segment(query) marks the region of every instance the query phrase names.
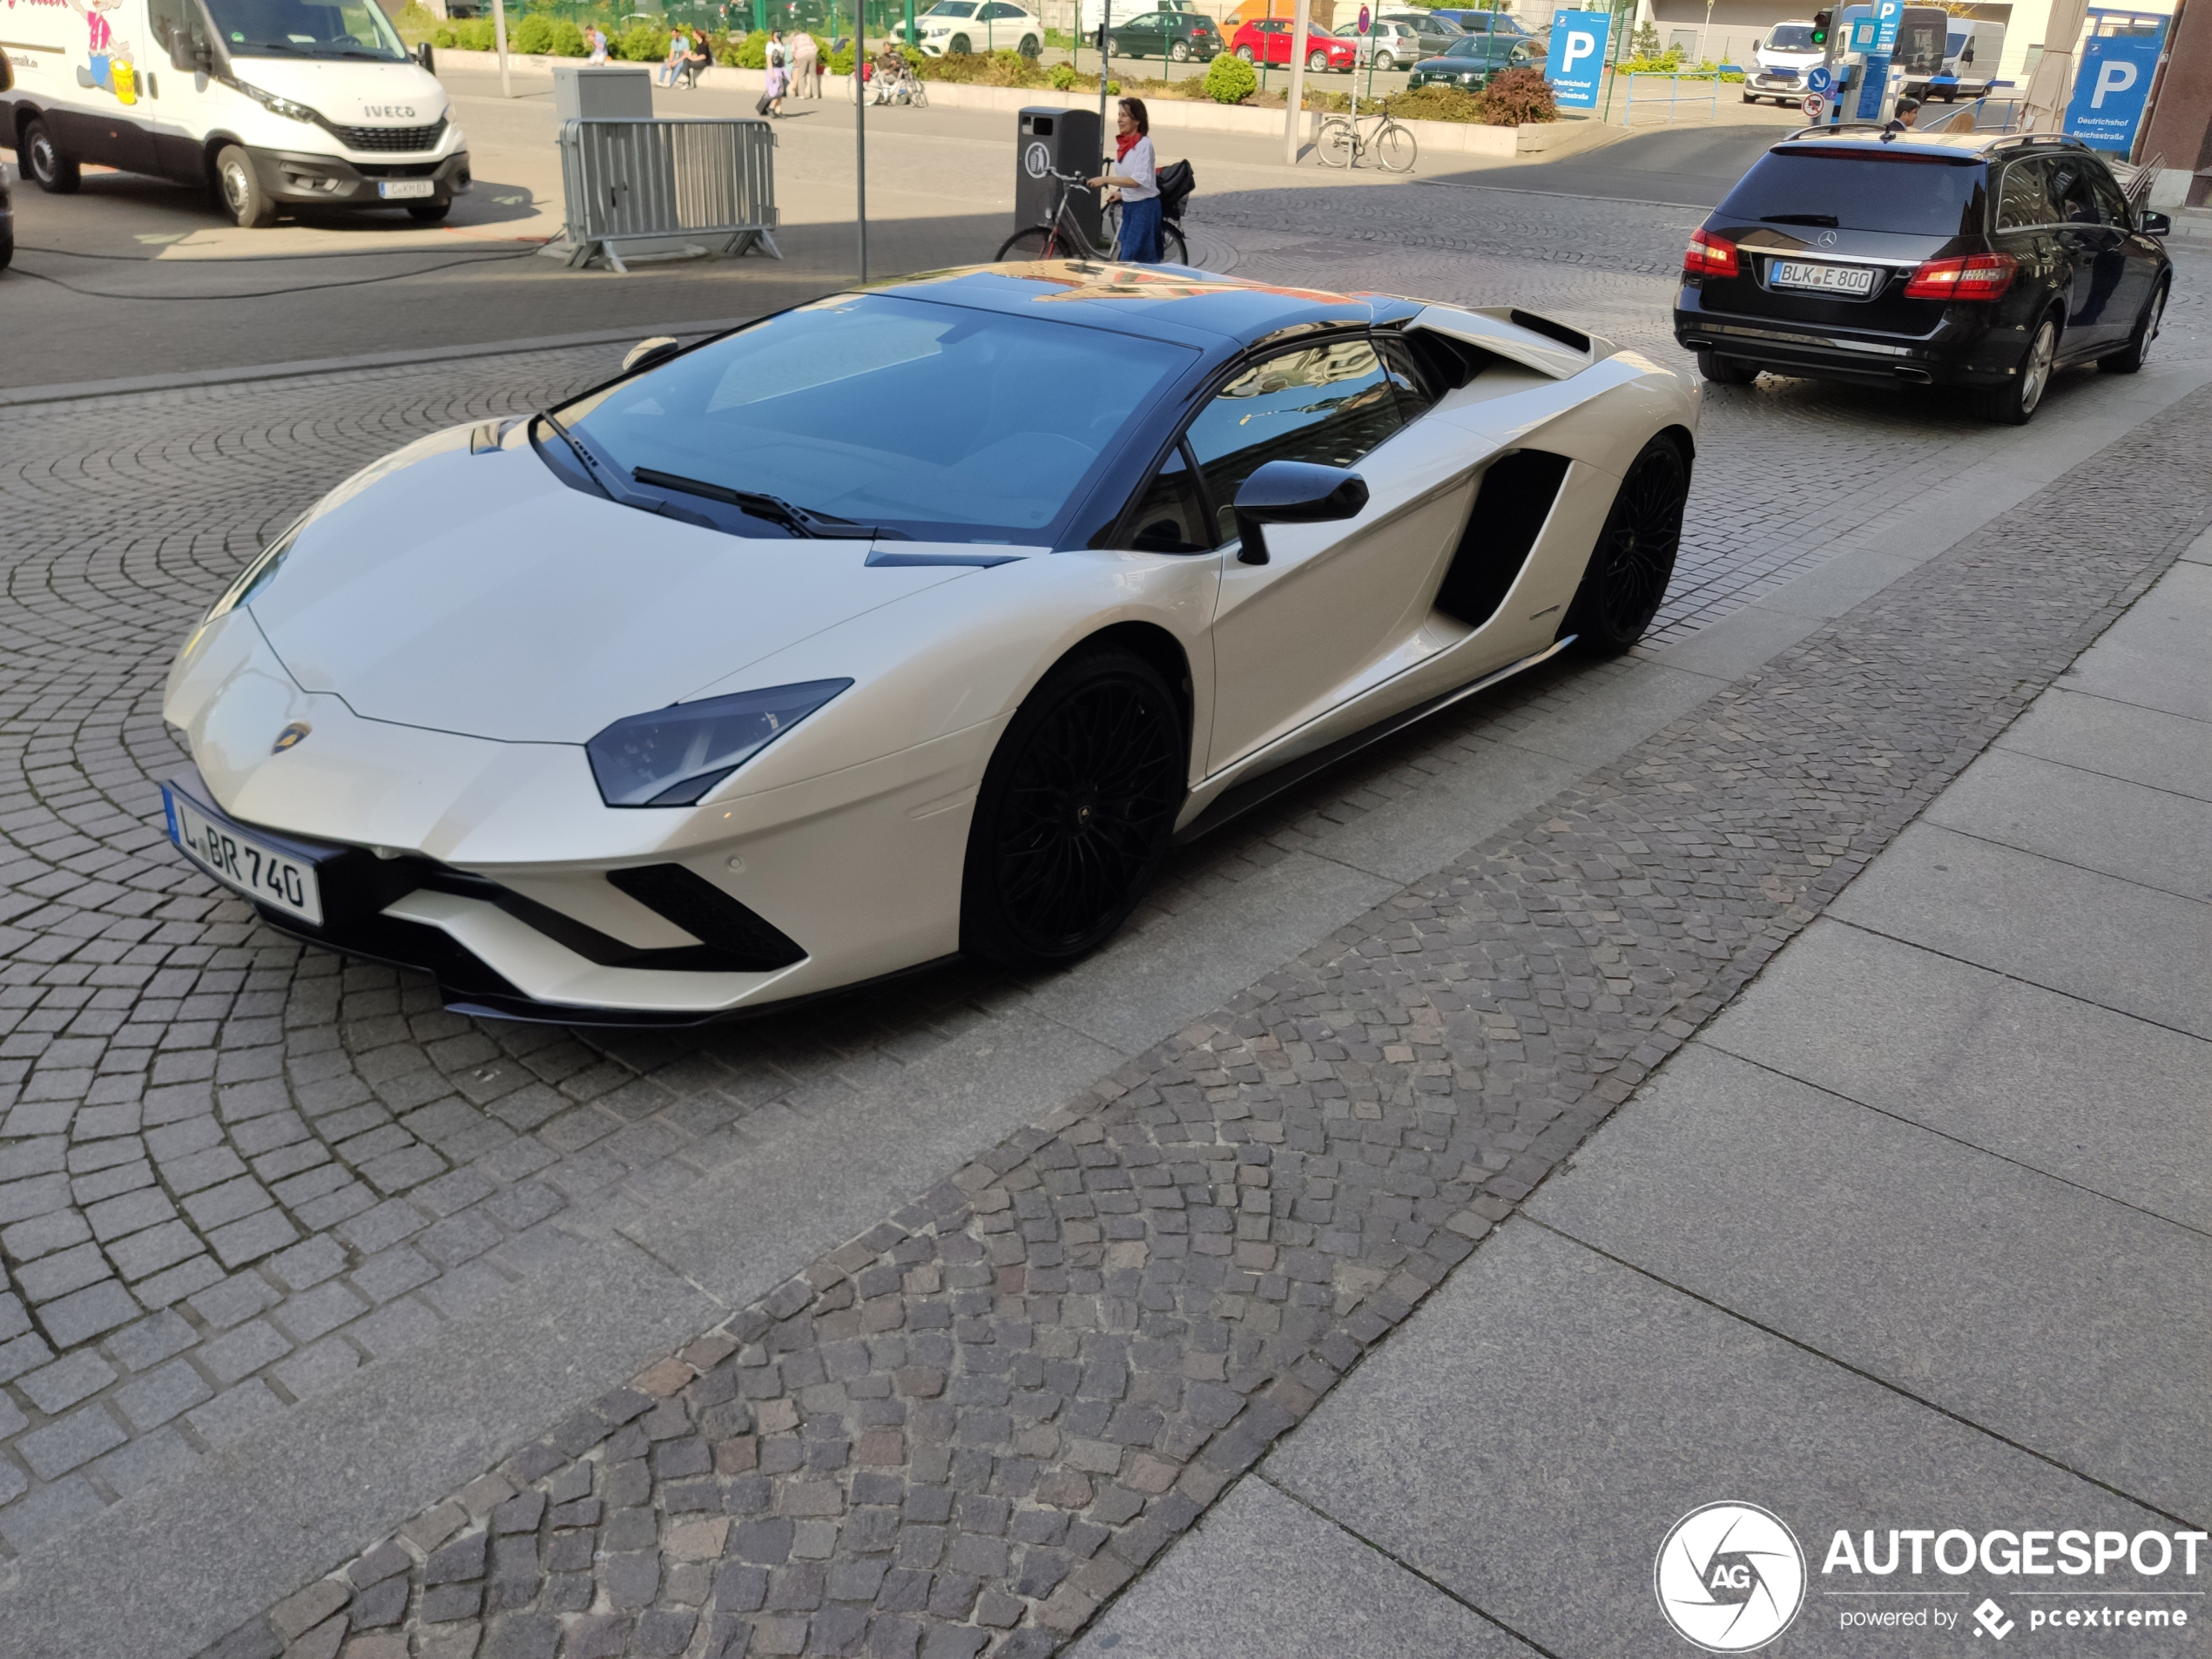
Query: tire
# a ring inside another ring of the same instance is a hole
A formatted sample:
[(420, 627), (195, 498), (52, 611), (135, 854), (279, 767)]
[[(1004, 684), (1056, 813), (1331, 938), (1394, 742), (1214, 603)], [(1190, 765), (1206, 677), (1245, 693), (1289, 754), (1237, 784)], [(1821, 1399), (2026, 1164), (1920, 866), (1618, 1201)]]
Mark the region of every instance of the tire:
[(63, 155), (44, 120), (34, 118), (24, 129), (22, 154), (26, 172), (41, 189), (49, 193), (63, 194), (77, 192), (82, 182), (79, 163)]
[(1040, 40), (1035, 36), (1025, 36), (1021, 41), (1017, 49), (1019, 55), (1027, 59), (1035, 59), (1041, 56), (1042, 47)]
[(961, 939), (962, 951), (1018, 971), (1048, 970), (1072, 963), (1109, 940), (1132, 912), (1166, 851), (1186, 790), (1187, 738), (1184, 712), (1171, 689), (1150, 664), (1126, 651), (1108, 647), (1079, 651), (1048, 673), (1015, 711), (987, 768), (972, 819), (963, 875)]
[(1750, 93), (1747, 92), (1743, 95), (1742, 101), (1747, 105), (1755, 105), (1759, 102), (1758, 98)]
[(1188, 246), (1179, 228), (1173, 224), (1163, 220), (1161, 235), (1163, 263), (1188, 266), (1190, 263)]
[(1378, 132), (1373, 145), (1379, 165), (1386, 172), (1410, 172), (1419, 155), (1417, 140), (1410, 130), (1394, 122), (1386, 124)]
[(1322, 165), (1348, 168), (1352, 165), (1355, 152), (1353, 129), (1349, 121), (1339, 118), (1323, 121), (1317, 135), (1316, 153)]
[(1001, 246), (995, 256), (995, 262), (1022, 261), (1027, 262), (1058, 257), (1058, 237), (1054, 226), (1033, 226), (1018, 231)]
[(1308, 71), (1318, 73), (1326, 71), (1329, 67), (1328, 54), (1325, 51), (1317, 50), (1310, 52), (1307, 61)]
[(1188, 42), (1178, 40), (1172, 44), (1169, 51), (1169, 57), (1173, 62), (1183, 63), (1190, 61), (1191, 55), (1191, 50)]
[(1673, 439), (1662, 435), (1649, 442), (1626, 472), (1561, 631), (1575, 636), (1581, 651), (1601, 657), (1620, 656), (1638, 642), (1656, 613), (1674, 570), (1690, 474), (1689, 465)]
[(276, 206), (263, 189), (248, 155), (237, 145), (226, 145), (216, 157), (214, 181), (217, 199), (223, 210), (241, 227), (261, 228), (273, 224), (277, 216)]
[(925, 109), (928, 107), (927, 97), (924, 84), (917, 80), (908, 93), (910, 108)]
[(947, 52), (968, 56), (971, 51), (971, 43), (968, 37), (964, 35), (954, 36), (948, 44)]
[(11, 233), (0, 234), (0, 271), (3, 271), (11, 264), (14, 249), (14, 239)]
[(1397, 67), (1397, 61), (1393, 53), (1386, 51), (1376, 54), (1374, 57), (1374, 66), (1378, 71), (1387, 72), (1394, 71)]
[(1253, 51), (1249, 46), (1241, 46), (1235, 49), (1234, 55), (1240, 58), (1249, 65), (1256, 63)]
[(451, 212), (451, 202), (448, 201), (410, 204), (407, 210), (411, 218), (420, 222), (434, 223), (444, 220)]
[(2168, 293), (2168, 284), (2161, 280), (2122, 351), (2099, 359), (2099, 367), (2110, 373), (2134, 374), (2145, 365), (2162, 323), (2162, 314)]
[(1758, 366), (1708, 350), (1700, 350), (1695, 354), (1701, 376), (1706, 381), (1718, 385), (1742, 386), (1752, 383), (1761, 372)]
[(1981, 418), (1993, 423), (2021, 426), (2029, 422), (2047, 388), (2054, 362), (2058, 335), (2058, 319), (2054, 314), (2045, 315), (2024, 351), (2016, 373), (2003, 385), (1978, 391), (1973, 399), (1975, 411)]

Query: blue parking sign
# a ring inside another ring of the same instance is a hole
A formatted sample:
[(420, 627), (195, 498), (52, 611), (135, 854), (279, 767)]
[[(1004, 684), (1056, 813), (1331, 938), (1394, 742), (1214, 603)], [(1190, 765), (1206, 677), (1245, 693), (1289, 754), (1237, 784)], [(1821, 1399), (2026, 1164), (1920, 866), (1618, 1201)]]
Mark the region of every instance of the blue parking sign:
[(1873, 51), (1885, 54), (1893, 52), (1900, 26), (1905, 0), (1874, 0), (1873, 16), (1876, 30), (1872, 48)]
[(2162, 44), (2162, 29), (2158, 35), (2094, 37), (2085, 43), (2063, 128), (2067, 134), (2080, 138), (2094, 148), (2126, 156), (2132, 152)]
[(1563, 108), (1588, 109), (1597, 108), (1611, 20), (1610, 12), (1561, 10), (1554, 14), (1545, 73), (1553, 86), (1556, 103)]

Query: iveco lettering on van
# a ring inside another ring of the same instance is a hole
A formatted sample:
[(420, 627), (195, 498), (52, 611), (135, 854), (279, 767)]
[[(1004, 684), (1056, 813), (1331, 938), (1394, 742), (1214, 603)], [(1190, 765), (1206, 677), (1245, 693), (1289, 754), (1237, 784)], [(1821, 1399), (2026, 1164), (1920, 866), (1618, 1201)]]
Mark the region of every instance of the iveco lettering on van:
[(471, 181), (463, 132), (448, 119), (448, 98), (432, 73), (412, 58), (375, 0), (0, 0), (0, 44), (14, 71), (14, 88), (0, 94), (0, 118), (29, 178), (48, 192), (76, 191), (84, 162), (208, 188), (241, 226), (268, 226), (284, 206), (395, 206), (424, 221), (441, 220)]

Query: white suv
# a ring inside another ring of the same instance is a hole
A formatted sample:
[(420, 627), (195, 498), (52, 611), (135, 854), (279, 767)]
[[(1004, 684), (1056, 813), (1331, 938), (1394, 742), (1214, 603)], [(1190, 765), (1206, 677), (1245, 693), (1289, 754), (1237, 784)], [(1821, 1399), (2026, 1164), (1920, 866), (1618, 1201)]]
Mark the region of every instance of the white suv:
[(1046, 30), (1041, 18), (1009, 0), (941, 0), (917, 19), (921, 51), (932, 57), (952, 53), (987, 53), (1000, 50), (1014, 50), (1032, 59), (1041, 54)]

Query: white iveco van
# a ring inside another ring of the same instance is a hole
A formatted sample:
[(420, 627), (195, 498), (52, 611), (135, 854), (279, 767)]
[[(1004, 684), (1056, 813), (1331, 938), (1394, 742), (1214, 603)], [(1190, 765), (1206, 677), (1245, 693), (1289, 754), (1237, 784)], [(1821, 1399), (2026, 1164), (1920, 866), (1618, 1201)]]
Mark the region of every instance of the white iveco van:
[(1813, 41), (1816, 26), (1811, 19), (1782, 22), (1773, 26), (1755, 49), (1756, 64), (1746, 76), (1743, 94), (1744, 103), (1756, 103), (1765, 98), (1784, 105), (1798, 103), (1806, 91), (1804, 77), (1809, 70), (1824, 61), (1825, 49)]
[(210, 187), (240, 226), (266, 226), (288, 205), (403, 207), (419, 220), (439, 220), (471, 182), (463, 133), (448, 120), (448, 100), (438, 80), (410, 55), (374, 0), (16, 0), (0, 14), (0, 39), (15, 71), (14, 89), (0, 96), (0, 111), (25, 174), (48, 192), (76, 191), (83, 162)]

